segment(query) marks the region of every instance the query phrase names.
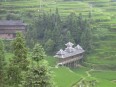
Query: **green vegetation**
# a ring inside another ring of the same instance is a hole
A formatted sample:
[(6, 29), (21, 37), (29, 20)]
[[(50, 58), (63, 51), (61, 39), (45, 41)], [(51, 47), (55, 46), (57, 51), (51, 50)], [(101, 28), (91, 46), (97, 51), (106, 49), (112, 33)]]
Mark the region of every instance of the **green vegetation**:
[[(80, 80), (84, 78), (85, 81), (94, 81), (94, 80), (96, 81), (96, 85), (99, 87), (108, 87), (110, 86), (115, 87), (116, 83), (115, 82), (116, 77), (116, 73), (115, 71), (101, 70), (102, 71), (92, 70), (94, 71), (90, 70), (89, 66), (88, 68), (86, 67), (75, 68), (70, 70), (69, 68), (63, 67), (56, 68), (58, 67), (55, 68), (51, 68), (51, 69), (53, 72), (54, 76), (54, 80), (56, 84), (58, 87), (62, 87), (66, 86), (67, 87), (71, 87), (71, 86), (76, 84), (76, 83), (80, 82)], [(48, 60), (49, 65), (54, 67), (56, 62), (56, 59), (53, 57), (49, 57), (51, 56), (47, 57), (46, 56), (47, 62)], [(7, 56), (12, 56), (12, 55), (8, 53), (8, 54), (5, 55)], [(87, 72), (89, 72), (90, 76), (88, 76)]]
[(45, 61), (45, 54), (44, 50), (40, 44), (36, 44), (33, 50), (32, 55), (31, 64), (28, 71), (28, 75), (26, 75), (26, 81), (24, 83), (24, 87), (30, 87), (28, 86), (34, 87), (32, 86), (45, 87), (55, 87), (54, 83), (53, 82), (51, 76), (52, 78), (52, 75), (49, 68), (47, 64), (47, 61)]
[[(57, 59), (56, 59), (51, 56), (46, 56), (46, 60), (50, 63), (48, 64), (53, 67), (52, 69), (54, 72), (54, 82), (55, 80), (57, 86), (60, 87), (72, 87), (70, 86), (78, 87), (80, 82), (81, 83), (85, 82), (85, 84), (90, 86), (93, 80), (94, 81), (95, 81), (96, 86), (94, 87), (116, 87), (116, 39), (116, 8), (116, 2), (112, 0), (73, 0), (75, 1), (69, 0), (41, 0), (41, 7), (40, 5), (40, 1), (38, 0), (2, 0), (2, 2), (0, 2), (0, 19), (20, 19), (24, 21), (24, 22), (28, 24), (27, 28), (28, 28), (26, 37), (26, 41), (31, 50), (32, 49), (35, 43), (40, 42), (43, 46), (45, 49), (45, 51), (51, 55), (55, 54), (55, 51), (60, 50), (58, 49), (63, 48), (63, 44), (68, 41), (70, 41), (76, 43), (84, 43), (84, 41), (89, 41), (84, 44), (90, 43), (84, 48), (88, 47), (88, 45), (93, 44), (89, 47), (91, 48), (92, 45), (93, 50), (89, 52), (90, 53), (85, 56), (85, 59), (83, 65), (85, 67), (81, 67), (74, 69), (71, 70), (65, 67), (54, 68), (56, 64)], [(7, 66), (8, 65), (10, 64), (10, 60), (15, 55), (11, 53), (5, 53), (6, 62), (8, 62)], [(86, 31), (80, 31), (87, 28), (91, 30), (89, 34), (92, 32), (92, 44), (91, 42), (91, 37), (85, 36), (84, 36)], [(31, 56), (31, 52), (28, 56), (29, 56), (28, 60), (30, 61)], [(17, 72), (15, 73), (19, 74), (18, 70), (15, 68)], [(86, 37), (90, 38), (88, 40), (84, 37)], [(90, 23), (90, 25), (88, 28), (88, 23)]]
[(20, 86), (23, 80), (22, 72), (28, 71), (27, 70), (28, 65), (27, 56), (27, 49), (25, 45), (25, 39), (24, 41), (23, 37), (21, 33), (17, 33), (17, 35), (15, 39), (14, 39), (12, 44), (13, 46), (12, 45), (13, 50), (13, 54), (15, 54), (11, 57), (13, 58), (8, 62), (10, 62), (8, 66), (7, 65), (6, 74), (6, 80), (7, 78), (6, 84), (7, 86), (18, 87), (19, 87), (19, 84)]
[[(12, 43), (13, 53), (6, 53), (6, 57), (7, 57), (5, 61), (3, 60), (5, 59), (4, 52), (4, 47), (1, 40), (0, 44), (1, 48), (0, 49), (1, 56), (0, 57), (1, 66), (0, 73), (0, 78), (1, 76), (0, 83), (1, 87), (5, 86), (6, 87), (27, 87), (32, 86), (30, 87), (36, 86), (43, 87), (43, 86), (47, 87), (47, 86), (51, 87), (55, 87), (54, 82), (52, 79), (52, 74), (50, 69), (48, 65), (46, 60), (45, 59), (45, 54), (44, 50), (41, 45), (37, 44), (34, 48), (32, 54), (33, 55), (27, 55), (27, 51), (28, 53), (25, 43), (25, 41), (21, 33), (17, 33), (16, 38), (14, 39)], [(6, 63), (7, 65), (7, 66), (5, 65)], [(9, 56), (11, 57), (8, 57)]]
[(112, 81), (115, 80), (116, 76), (116, 72), (114, 71), (94, 71), (90, 73), (92, 74), (91, 75), (97, 78), (105, 79), (108, 80)]
[(5, 82), (5, 59), (4, 46), (2, 40), (0, 40), (0, 82), (1, 82), (0, 86), (3, 87)]
[(62, 87), (67, 86), (65, 87), (70, 87), (81, 79), (81, 76), (78, 74), (74, 72), (67, 68), (63, 67), (61, 67), (53, 69), (55, 74), (55, 81), (58, 86), (58, 87)]

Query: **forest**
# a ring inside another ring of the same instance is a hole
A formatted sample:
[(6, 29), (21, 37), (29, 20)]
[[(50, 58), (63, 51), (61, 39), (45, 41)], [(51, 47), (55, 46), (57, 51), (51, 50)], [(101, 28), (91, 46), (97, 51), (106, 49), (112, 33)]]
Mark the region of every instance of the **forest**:
[[(65, 20), (62, 20), (59, 14), (58, 9), (56, 9), (56, 12), (52, 14), (48, 14), (44, 13), (40, 15), (40, 16), (35, 19), (33, 25), (31, 25), (29, 31), (28, 29), (27, 38), (27, 43), (29, 46), (33, 46), (34, 43), (39, 42), (42, 44), (45, 50), (48, 54), (53, 54), (60, 49), (64, 47), (63, 45), (69, 41), (77, 44), (81, 44), (84, 48), (84, 49), (89, 51), (92, 50), (92, 28), (93, 22), (91, 18), (91, 14), (89, 12), (88, 14), (88, 18), (83, 18), (82, 14), (78, 14), (80, 15), (78, 17), (75, 13), (71, 13), (71, 14), (67, 16)], [(31, 41), (33, 43), (30, 43), (30, 39)]]
[[(23, 35), (18, 32), (14, 40), (5, 40), (1, 39), (0, 42), (0, 87), (82, 87), (115, 87), (116, 85), (116, 27), (116, 0), (59, 0), (0, 0), (0, 20), (21, 20), (28, 25), (26, 26), (27, 32)], [(58, 61), (54, 56), (57, 52), (59, 50), (64, 48), (67, 42), (71, 42), (75, 44), (82, 46), (85, 51), (84, 55), (84, 59), (80, 66), (76, 68), (60, 67), (56, 68), (56, 62)]]

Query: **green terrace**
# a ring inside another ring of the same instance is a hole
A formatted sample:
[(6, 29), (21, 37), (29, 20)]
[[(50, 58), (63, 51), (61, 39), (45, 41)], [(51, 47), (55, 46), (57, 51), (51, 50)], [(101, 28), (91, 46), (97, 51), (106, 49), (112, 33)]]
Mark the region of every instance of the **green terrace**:
[[(101, 39), (99, 40), (95, 39), (94, 44), (94, 51), (85, 58), (83, 66), (80, 67), (75, 69), (71, 69), (64, 67), (58, 67), (60, 68), (55, 67), (57, 59), (53, 57), (49, 56), (45, 59), (48, 60), (49, 64), (52, 68), (55, 74), (54, 79), (58, 87), (72, 87), (77, 84), (80, 80), (84, 79), (88, 81), (92, 80), (96, 80), (98, 82), (97, 83), (96, 87), (116, 87), (116, 72), (114, 71), (116, 66), (116, 11), (116, 2), (111, 2), (111, 0), (87, 0), (79, 1), (81, 0), (75, 1), (62, 1), (62, 0), (55, 2), (55, 0), (51, 0), (45, 1), (47, 2), (42, 1), (41, 9), (40, 8), (40, 1), (38, 0), (21, 0), (23, 1), (4, 2), (0, 2), (0, 18), (5, 19), (6, 16), (9, 12), (17, 14), (21, 13), (21, 15), (27, 15), (22, 13), (26, 12), (30, 12), (36, 16), (40, 13), (41, 13), (40, 10), (48, 11), (49, 12), (51, 8), (51, 11), (54, 12), (57, 7), (59, 10), (60, 15), (64, 18), (72, 12), (74, 12), (78, 15), (79, 13), (83, 13), (81, 14), (85, 17), (89, 16), (88, 15), (89, 11), (92, 11), (92, 16), (93, 20), (97, 21), (96, 26), (98, 28), (97, 30), (93, 30), (94, 32), (94, 36), (99, 36), (97, 37)], [(9, 61), (12, 57), (13, 55), (10, 53), (6, 53), (6, 60)], [(31, 20), (25, 16), (21, 18), (23, 19), (23, 20), (28, 22), (31, 23)], [(91, 75), (89, 76), (88, 77), (88, 72)], [(91, 9), (91, 5), (92, 3), (92, 7)], [(92, 68), (93, 70), (93, 71), (91, 70)], [(85, 66), (87, 67), (82, 67)]]

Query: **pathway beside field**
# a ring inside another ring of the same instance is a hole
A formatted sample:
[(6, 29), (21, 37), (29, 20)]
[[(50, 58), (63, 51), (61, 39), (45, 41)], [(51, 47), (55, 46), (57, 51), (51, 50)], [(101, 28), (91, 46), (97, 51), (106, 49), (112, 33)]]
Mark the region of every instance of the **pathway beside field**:
[[(86, 72), (87, 76), (82, 78), (79, 82), (72, 86), (73, 87), (79, 87), (77, 86), (82, 87), (84, 86), (83, 82), (87, 80), (86, 79), (87, 77), (91, 77), (91, 76), (90, 72), (95, 70), (91, 69), (87, 71)], [(86, 83), (86, 87), (90, 87), (88, 86), (91, 85), (85, 82)], [(95, 86), (95, 83), (94, 84)]]

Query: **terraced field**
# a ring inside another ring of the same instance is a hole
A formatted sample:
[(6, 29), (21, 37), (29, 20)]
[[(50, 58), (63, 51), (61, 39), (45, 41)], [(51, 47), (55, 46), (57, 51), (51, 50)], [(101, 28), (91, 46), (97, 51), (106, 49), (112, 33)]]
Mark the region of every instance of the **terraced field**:
[[(85, 66), (86, 64), (86, 67), (83, 67), (71, 70), (63, 67), (64, 68), (54, 68), (53, 70), (55, 74), (55, 80), (58, 87), (72, 87), (70, 86), (78, 87), (77, 85), (79, 84), (80, 80), (84, 79), (86, 81), (90, 81), (95, 80), (96, 82), (96, 86), (94, 87), (116, 87), (116, 1), (113, 2), (113, 0), (87, 0), (79, 1), (81, 0), (73, 1), (64, 1), (60, 0), (54, 1), (56, 0), (51, 0), (41, 1), (41, 6), (39, 0), (19, 0), (21, 1), (5, 2), (0, 2), (0, 19), (5, 19), (6, 15), (9, 13), (13, 13), (18, 15), (26, 22), (30, 22), (31, 20), (31, 18), (29, 18), (22, 14), (25, 12), (31, 12), (31, 14), (35, 15), (35, 16), (41, 13), (41, 10), (47, 11), (49, 12), (50, 8), (52, 12), (54, 12), (56, 7), (59, 8), (59, 11), (62, 18), (64, 18), (72, 12), (74, 12), (77, 14), (81, 13), (86, 17), (91, 10), (92, 14), (92, 17), (96, 22), (97, 27), (99, 28), (98, 30), (94, 30), (94, 35), (99, 37), (94, 41), (95, 46), (94, 49), (94, 51), (89, 55), (88, 55), (84, 63)], [(51, 57), (47, 58), (51, 66), (54, 66), (56, 60), (53, 58)], [(9, 54), (5, 56), (9, 58)], [(96, 40), (99, 38), (100, 38), (100, 40)]]

